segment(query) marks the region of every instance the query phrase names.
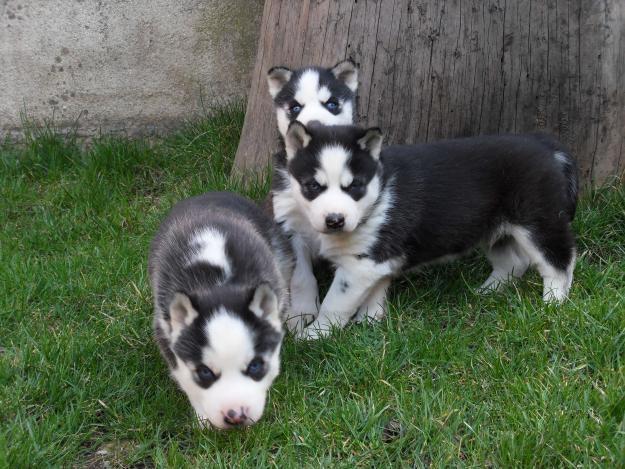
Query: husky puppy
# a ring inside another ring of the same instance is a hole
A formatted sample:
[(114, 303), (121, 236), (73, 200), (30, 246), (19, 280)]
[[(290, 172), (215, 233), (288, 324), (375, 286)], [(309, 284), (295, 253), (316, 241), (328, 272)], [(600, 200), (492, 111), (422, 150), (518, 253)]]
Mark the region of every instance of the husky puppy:
[[(309, 67), (293, 70), (282, 66), (270, 68), (267, 77), (269, 92), (273, 100), (281, 139), (285, 137), (289, 124), (296, 121), (306, 124), (315, 121), (328, 125), (353, 124), (356, 107), (356, 93), (358, 85), (358, 69), (352, 60), (343, 60), (331, 68)], [(290, 317), (286, 322), (290, 330), (300, 330), (302, 326), (316, 316), (318, 309), (318, 286), (313, 272), (311, 251), (315, 250), (314, 244), (316, 238), (287, 224), (282, 226), (291, 239), (296, 259), (295, 268), (290, 286), (292, 304)], [(274, 174), (270, 205), (272, 213), (284, 213), (283, 205), (291, 203), (289, 181), (284, 171), (286, 160), (284, 149), (274, 156), (274, 168), (278, 173)]]
[(348, 59), (338, 63), (331, 68), (309, 67), (293, 70), (283, 66), (274, 67), (269, 70), (267, 76), (269, 92), (273, 100), (280, 134), (284, 138), (290, 123), (296, 120), (306, 125), (312, 121), (318, 121), (323, 124), (330, 125), (353, 124), (356, 109), (355, 96), (358, 84), (358, 71), (354, 62)]
[(155, 314), (153, 323), (156, 340), (173, 378), (188, 397), (201, 423), (223, 429), (250, 425), (261, 419), (269, 387), (279, 372), (279, 356), (283, 335), (282, 322), (289, 306), (288, 281), (294, 264), (289, 243), (277, 226), (251, 201), (231, 193), (207, 193), (178, 202), (164, 221), (152, 242), (149, 257), (149, 271), (154, 300)]
[(284, 178), (285, 192), (275, 214), (276, 220), (288, 228), (313, 238), (316, 254), (331, 261), (336, 267), (335, 277), (316, 319), (303, 335), (312, 338), (327, 334), (332, 324), (342, 328), (355, 314), (356, 320), (381, 318), (384, 313), (386, 291), (393, 276), (422, 265), (454, 258), (477, 246), (483, 247), (494, 270), (481, 287), (483, 291), (494, 290), (513, 277), (520, 277), (532, 265), (543, 276), (543, 300), (559, 302), (566, 298), (572, 282), (575, 259), (575, 243), (571, 225), (575, 213), (578, 187), (575, 160), (557, 141), (543, 135), (514, 135), (464, 138), (428, 144), (382, 147), (382, 134), (378, 128), (363, 129), (355, 126), (335, 126), (305, 125), (295, 122), (290, 125), (285, 139), (286, 163), (278, 171)]

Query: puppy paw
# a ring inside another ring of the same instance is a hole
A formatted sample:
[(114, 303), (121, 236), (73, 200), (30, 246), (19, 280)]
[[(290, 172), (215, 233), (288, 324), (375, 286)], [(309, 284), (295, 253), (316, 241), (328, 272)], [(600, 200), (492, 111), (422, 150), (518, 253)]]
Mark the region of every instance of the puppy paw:
[(285, 321), (285, 324), (289, 332), (296, 335), (300, 334), (306, 327), (309, 324), (313, 322), (316, 317), (316, 313), (298, 313), (292, 312), (289, 316)]
[(369, 323), (373, 323), (381, 321), (385, 317), (386, 309), (384, 305), (377, 304), (373, 305), (364, 305), (360, 307), (355, 315), (352, 320), (355, 323), (360, 323), (364, 322)]
[(491, 274), (481, 286), (476, 289), (476, 292), (481, 295), (487, 295), (499, 291), (503, 286), (506, 283), (505, 280)]
[(298, 333), (296, 337), (300, 340), (317, 340), (329, 336), (331, 332), (330, 326), (321, 324), (317, 321), (315, 321), (309, 326), (305, 328)]

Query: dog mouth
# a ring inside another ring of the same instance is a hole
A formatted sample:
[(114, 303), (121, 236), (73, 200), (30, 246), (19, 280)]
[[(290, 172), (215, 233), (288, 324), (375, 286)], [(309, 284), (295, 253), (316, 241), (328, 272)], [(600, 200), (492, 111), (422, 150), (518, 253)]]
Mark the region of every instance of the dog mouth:
[(321, 233), (326, 234), (333, 235), (337, 235), (342, 233), (346, 233), (347, 232), (343, 229), (345, 228), (323, 228), (325, 229), (321, 230)]

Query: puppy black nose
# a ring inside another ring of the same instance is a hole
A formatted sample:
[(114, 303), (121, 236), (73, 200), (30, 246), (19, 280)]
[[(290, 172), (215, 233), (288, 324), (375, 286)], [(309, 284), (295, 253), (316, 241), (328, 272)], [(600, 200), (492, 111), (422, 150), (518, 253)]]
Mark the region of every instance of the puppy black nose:
[(325, 222), (328, 229), (333, 230), (339, 230), (343, 228), (345, 224), (345, 219), (343, 214), (334, 213), (330, 213), (326, 218)]
[(233, 409), (229, 409), (225, 415), (224, 413), (224, 422), (232, 426), (238, 426), (244, 424), (247, 419), (247, 417), (243, 410), (239, 413)]

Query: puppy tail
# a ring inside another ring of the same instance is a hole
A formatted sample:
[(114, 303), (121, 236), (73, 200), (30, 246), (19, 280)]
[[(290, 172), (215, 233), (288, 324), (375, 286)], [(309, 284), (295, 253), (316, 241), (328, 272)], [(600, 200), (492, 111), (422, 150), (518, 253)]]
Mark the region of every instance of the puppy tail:
[(576, 211), (579, 190), (578, 171), (577, 163), (575, 158), (562, 143), (551, 136), (543, 133), (537, 133), (532, 135), (540, 142), (547, 147), (549, 151), (553, 156), (558, 164), (564, 178), (565, 183), (564, 187), (566, 192), (564, 195), (566, 204), (566, 212), (572, 222)]
[(574, 157), (566, 151), (558, 151), (555, 155), (560, 162), (567, 187), (567, 192), (566, 197), (568, 204), (567, 211), (572, 222), (576, 211), (579, 188), (577, 163)]

